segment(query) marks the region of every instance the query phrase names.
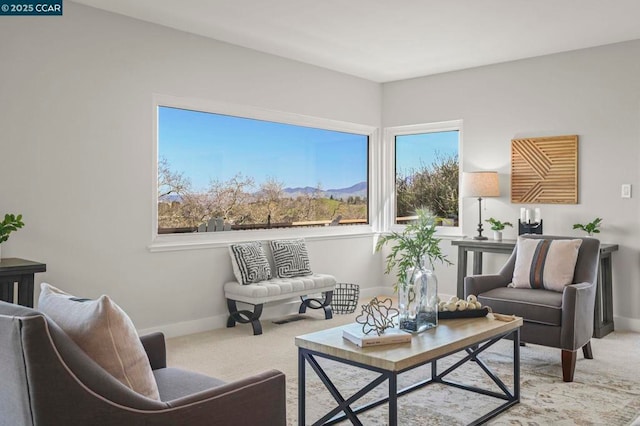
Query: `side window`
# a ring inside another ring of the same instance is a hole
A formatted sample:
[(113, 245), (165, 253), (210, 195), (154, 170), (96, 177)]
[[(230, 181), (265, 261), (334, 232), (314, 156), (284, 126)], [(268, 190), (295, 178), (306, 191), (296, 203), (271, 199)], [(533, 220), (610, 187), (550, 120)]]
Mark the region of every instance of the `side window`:
[(458, 129), (442, 130), (433, 130), (412, 132), (394, 135), (395, 169), (395, 224), (405, 224), (414, 217), (417, 208), (427, 208), (436, 216), (438, 225), (443, 226), (459, 226), (459, 145), (460, 133)]

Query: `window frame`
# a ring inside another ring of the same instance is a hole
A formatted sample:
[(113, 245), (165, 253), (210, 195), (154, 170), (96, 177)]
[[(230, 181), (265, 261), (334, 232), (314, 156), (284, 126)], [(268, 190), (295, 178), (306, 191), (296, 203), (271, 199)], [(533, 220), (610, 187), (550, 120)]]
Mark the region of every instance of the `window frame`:
[[(234, 242), (300, 237), (314, 239), (350, 238), (370, 235), (378, 228), (379, 214), (378, 201), (381, 190), (379, 180), (374, 178), (378, 173), (376, 166), (379, 162), (381, 148), (380, 133), (377, 127), (291, 113), (250, 106), (219, 102), (202, 99), (188, 98), (157, 94), (153, 96), (152, 167), (152, 185), (151, 242), (147, 249), (153, 252), (218, 247), (222, 247)], [(364, 135), (368, 136), (368, 204), (367, 209), (369, 224), (361, 224), (336, 226), (246, 230), (242, 231), (193, 233), (185, 234), (158, 234), (158, 171), (159, 149), (158, 142), (159, 110), (161, 106), (199, 111), (288, 124)]]
[[(382, 231), (389, 231), (402, 232), (407, 225), (396, 224), (396, 204), (397, 200), (396, 189), (396, 163), (395, 140), (396, 136), (451, 131), (458, 131), (459, 195), (460, 191), (463, 158), (462, 160), (463, 119), (447, 121), (389, 127), (384, 128), (383, 145), (382, 186), (388, 202), (384, 203), (381, 220)], [(437, 226), (437, 235), (448, 237), (460, 237), (463, 233), (462, 197), (459, 196), (458, 205), (458, 226)]]

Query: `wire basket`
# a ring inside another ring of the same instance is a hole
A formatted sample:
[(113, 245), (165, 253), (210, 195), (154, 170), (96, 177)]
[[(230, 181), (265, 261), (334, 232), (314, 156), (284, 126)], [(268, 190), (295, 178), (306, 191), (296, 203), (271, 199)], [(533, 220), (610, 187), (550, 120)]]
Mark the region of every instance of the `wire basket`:
[(331, 304), (333, 312), (337, 314), (346, 314), (353, 313), (357, 306), (359, 298), (359, 285), (347, 283), (338, 283), (335, 288)]

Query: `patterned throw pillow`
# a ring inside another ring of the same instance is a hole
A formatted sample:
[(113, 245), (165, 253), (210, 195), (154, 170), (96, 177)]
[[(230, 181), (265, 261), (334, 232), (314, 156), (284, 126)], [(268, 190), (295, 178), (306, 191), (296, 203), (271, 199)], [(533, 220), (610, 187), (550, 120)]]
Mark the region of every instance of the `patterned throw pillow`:
[(271, 279), (271, 269), (267, 258), (260, 242), (249, 242), (251, 243), (233, 244), (229, 246), (234, 274), (238, 282), (244, 285)]
[(96, 300), (77, 298), (43, 282), (38, 305), (39, 310), (48, 316), (90, 357), (105, 370), (130, 389), (152, 399), (160, 400), (158, 389), (147, 355), (132, 322), (125, 312), (105, 294)]
[(276, 240), (269, 242), (273, 255), (275, 266), (277, 276), (281, 278), (287, 278), (312, 275), (308, 254), (304, 239), (294, 239), (292, 240)]
[(562, 292), (565, 286), (572, 283), (578, 253), (582, 239), (560, 240), (519, 238), (517, 244), (517, 252), (512, 287), (519, 288), (525, 288), (544, 289)]

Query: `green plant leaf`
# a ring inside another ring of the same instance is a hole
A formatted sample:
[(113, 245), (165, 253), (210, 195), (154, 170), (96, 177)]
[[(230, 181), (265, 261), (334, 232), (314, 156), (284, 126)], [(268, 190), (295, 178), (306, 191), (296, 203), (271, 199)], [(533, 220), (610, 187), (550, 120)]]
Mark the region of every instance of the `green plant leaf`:
[(11, 232), (13, 232), (23, 227), (22, 214), (18, 214), (16, 217), (14, 214), (5, 214), (4, 219), (0, 224), (0, 243), (7, 241)]
[(594, 220), (586, 224), (575, 224), (573, 225), (573, 229), (578, 229), (582, 230), (586, 232), (590, 235), (594, 233), (600, 233), (600, 232), (599, 228), (603, 219), (598, 217), (597, 216)]
[(416, 220), (409, 223), (402, 233), (394, 232), (381, 236), (376, 245), (376, 252), (388, 243), (392, 243), (389, 253), (386, 257), (386, 264), (385, 273), (389, 275), (395, 268), (397, 280), (395, 291), (398, 285), (404, 285), (407, 280), (407, 274), (410, 269), (420, 265), (423, 259), (429, 262), (429, 266), (432, 270), (436, 261), (446, 264), (452, 264), (442, 252), (440, 246), (441, 239), (435, 236), (436, 230), (435, 218), (428, 210), (418, 208)]
[(513, 227), (512, 223), (508, 222), (502, 222), (492, 217), (491, 217), (485, 221), (491, 225), (491, 229), (495, 231), (499, 231), (504, 230), (506, 226)]

